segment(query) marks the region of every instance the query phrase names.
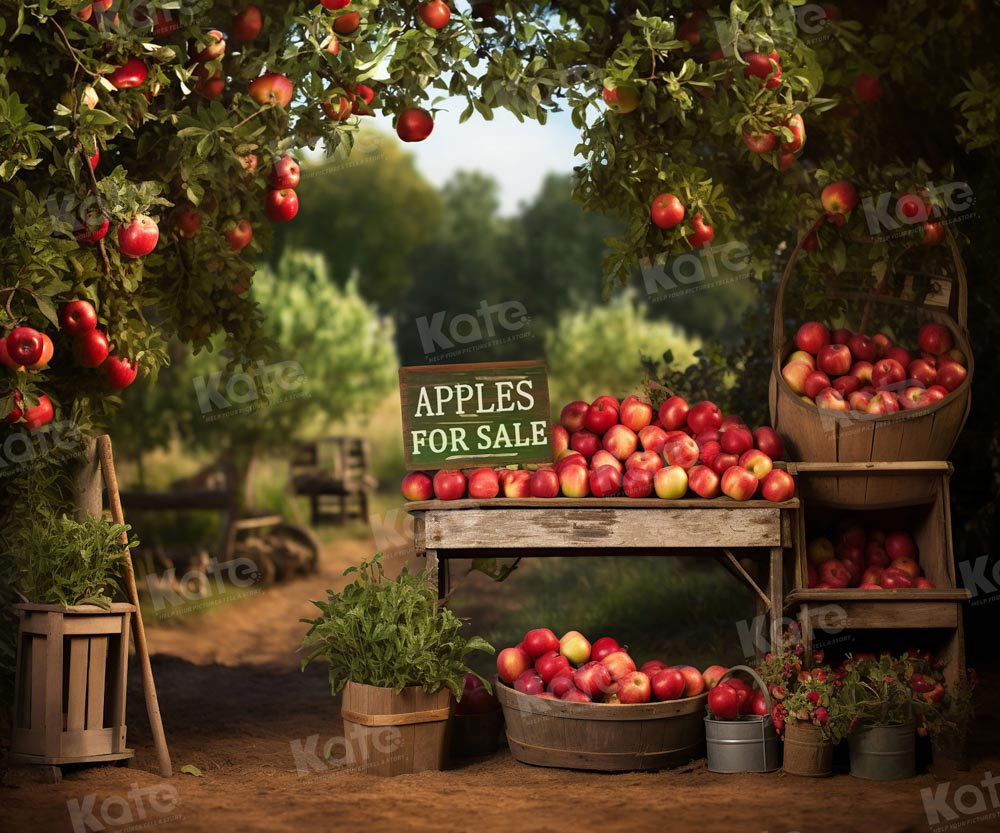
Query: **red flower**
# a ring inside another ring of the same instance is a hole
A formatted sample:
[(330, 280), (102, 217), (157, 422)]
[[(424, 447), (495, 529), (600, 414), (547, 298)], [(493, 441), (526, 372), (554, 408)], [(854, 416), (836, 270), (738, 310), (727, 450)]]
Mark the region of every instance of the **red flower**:
[(824, 682), (827, 680), (827, 676), (826, 672), (822, 669), (816, 669), (812, 672), (814, 678), (819, 682)]
[(807, 699), (811, 704), (816, 705), (819, 703), (821, 698), (819, 693), (816, 691), (811, 691), (807, 693)]
[(821, 725), (825, 725), (829, 719), (829, 715), (827, 709), (823, 707), (818, 707), (815, 712), (815, 716), (818, 721)]
[(813, 652), (813, 660), (815, 664), (820, 664), (824, 661), (825, 654), (823, 650), (817, 650)]

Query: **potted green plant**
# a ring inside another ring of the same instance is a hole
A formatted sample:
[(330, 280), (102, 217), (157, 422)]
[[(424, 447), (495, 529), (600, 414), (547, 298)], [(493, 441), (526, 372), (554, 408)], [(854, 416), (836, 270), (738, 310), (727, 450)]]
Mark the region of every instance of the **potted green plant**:
[(15, 668), (15, 703), (11, 750), (11, 760), (50, 764), (109, 761), (132, 756), (125, 746), (125, 700), (130, 619), (134, 606), (112, 601), (128, 550), (120, 539), (130, 528), (93, 517), (80, 521), (39, 508), (12, 543), (6, 557), (15, 592), (24, 602), (13, 606), (19, 622)]
[(851, 774), (858, 777), (876, 780), (892, 780), (911, 777), (915, 774), (915, 743), (917, 722), (929, 703), (917, 697), (909, 684), (906, 663), (886, 653), (877, 658), (869, 656), (849, 657), (845, 663), (841, 689), (841, 702), (849, 720), (848, 737), (850, 748)]
[(463, 621), (438, 603), (428, 570), (413, 574), (405, 567), (395, 579), (386, 578), (380, 555), (344, 573), (358, 576), (340, 592), (328, 591), (327, 601), (313, 602), (322, 611), (318, 618), (301, 620), (310, 625), (302, 646), (310, 650), (301, 663), (303, 668), (317, 658), (328, 663), (332, 695), (343, 691), (342, 714), (350, 760), (359, 769), (373, 774), (394, 775), (441, 768), (447, 747), (447, 723), (454, 702), (462, 697), (466, 673), (473, 673), (466, 663), (466, 657), (475, 650), (495, 652), (491, 645), (479, 637), (465, 638), (461, 635)]

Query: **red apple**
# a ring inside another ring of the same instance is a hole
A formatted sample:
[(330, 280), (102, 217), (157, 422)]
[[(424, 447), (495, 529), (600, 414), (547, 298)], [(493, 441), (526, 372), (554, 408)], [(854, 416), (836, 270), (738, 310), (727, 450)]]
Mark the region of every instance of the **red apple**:
[(831, 214), (845, 214), (854, 209), (858, 201), (857, 191), (851, 183), (844, 179), (826, 186), (821, 193), (821, 202), (825, 211)]
[(878, 357), (878, 348), (876, 344), (868, 335), (858, 333), (850, 336), (847, 345), (855, 362), (865, 361), (870, 363), (876, 361)]
[(572, 498), (584, 498), (590, 494), (589, 481), (589, 472), (585, 465), (566, 465), (559, 473), (560, 490), (564, 496)]
[(235, 42), (247, 42), (254, 41), (260, 34), (263, 24), (263, 17), (260, 9), (253, 5), (249, 5), (234, 16), (229, 29), (231, 39)]
[(516, 470), (512, 471), (508, 471), (505, 477), (503, 472), (500, 473), (500, 485), (505, 498), (526, 498), (531, 496), (530, 488), (531, 472), (523, 470)]
[(721, 487), (724, 494), (734, 500), (743, 501), (751, 499), (754, 495), (758, 487), (758, 479), (750, 471), (737, 465), (726, 470), (721, 479)]
[(724, 675), (727, 673), (728, 669), (719, 665), (712, 665), (705, 669), (702, 675), (707, 689), (715, 688), (719, 683)]
[(688, 665), (677, 667), (685, 679), (684, 697), (691, 697), (696, 696), (704, 691), (706, 686), (705, 681), (700, 671), (695, 667)]
[(773, 460), (778, 460), (782, 458), (783, 454), (783, 441), (780, 435), (772, 428), (768, 426), (760, 426), (753, 433), (753, 437), (755, 446), (766, 454)]
[(891, 359), (899, 363), (905, 369), (914, 358), (912, 352), (900, 346), (889, 346), (879, 359)]
[(590, 697), (605, 693), (610, 687), (612, 683), (612, 677), (607, 667), (598, 661), (590, 661), (576, 670), (573, 677), (574, 683), (577, 689)]
[(850, 404), (836, 388), (828, 387), (821, 391), (816, 395), (815, 403), (818, 408), (829, 410), (845, 412), (850, 411)]
[(569, 433), (560, 423), (556, 423), (551, 426), (551, 443), (554, 456), (569, 448)]
[(923, 325), (919, 332), (917, 341), (921, 351), (937, 355), (951, 350), (954, 344), (952, 336), (948, 328), (940, 324), (929, 322)]
[(593, 643), (590, 660), (600, 662), (606, 657), (611, 654), (623, 650), (618, 642), (610, 637), (602, 637)]
[(874, 364), (872, 370), (872, 383), (876, 389), (882, 390), (905, 381), (907, 377), (905, 366), (891, 358), (882, 358)]
[(612, 497), (618, 494), (621, 488), (622, 476), (619, 470), (610, 465), (602, 465), (590, 473), (589, 484), (591, 493), (596, 497)]
[(656, 495), (662, 499), (680, 499), (685, 496), (688, 486), (688, 472), (680, 466), (669, 466), (656, 471), (653, 477), (653, 483)]
[(696, 434), (706, 430), (717, 429), (722, 425), (722, 412), (715, 403), (708, 401), (703, 401), (690, 408), (687, 417), (687, 426)]
[(633, 395), (629, 395), (622, 402), (619, 414), (619, 419), (622, 425), (636, 433), (652, 423), (653, 415), (652, 406)]
[(241, 219), (236, 226), (224, 232), (224, 235), (229, 243), (231, 248), (235, 252), (239, 252), (249, 244), (253, 236), (252, 226), (247, 219)]
[(202, 222), (202, 215), (196, 210), (190, 207), (183, 207), (176, 212), (176, 225), (178, 233), (183, 237), (188, 238), (194, 237), (200, 229)]
[(850, 376), (858, 381), (858, 387), (872, 384), (873, 380), (873, 370), (874, 366), (871, 362), (865, 361), (858, 361), (852, 365), (849, 372)]
[(574, 702), (587, 703), (592, 702), (592, 698), (578, 689), (573, 688), (560, 697), (561, 700), (565, 702)]
[(500, 488), (497, 472), (488, 467), (483, 467), (474, 471), (468, 478), (468, 493), (470, 498), (477, 499), (492, 499), (498, 496)]
[(706, 466), (694, 466), (688, 473), (688, 481), (690, 489), (701, 497), (707, 499), (711, 499), (719, 496), (720, 479), (718, 474), (710, 468)]
[(915, 542), (912, 536), (906, 531), (896, 531), (887, 535), (884, 544), (884, 549), (891, 560), (901, 559), (915, 559), (917, 551)]
[(399, 115), (396, 127), (397, 134), (403, 142), (419, 142), (425, 140), (432, 132), (434, 125), (433, 117), (425, 110), (418, 108), (412, 108), (405, 111)]
[(301, 179), (300, 168), (296, 160), (291, 155), (284, 155), (274, 165), (268, 177), (268, 182), (271, 188), (278, 189), (297, 188)]
[(651, 690), (657, 700), (663, 701), (679, 699), (684, 696), (685, 678), (679, 669), (672, 668), (665, 668), (656, 672), (651, 678)]
[(699, 442), (699, 462), (704, 465), (711, 465), (718, 455), (722, 453), (722, 449), (720, 443), (716, 441), (708, 441), (703, 443)]
[(284, 108), (288, 108), (293, 96), (293, 84), (287, 77), (279, 73), (266, 72), (249, 84), (249, 94), (251, 99), (259, 105), (275, 103)]
[(645, 469), (634, 468), (626, 470), (623, 478), (622, 485), (625, 496), (629, 498), (645, 498), (651, 496), (653, 489), (653, 480), (654, 476), (652, 472)]
[(425, 472), (411, 472), (404, 476), (401, 486), (401, 490), (404, 497), (407, 501), (424, 501), (432, 499), (434, 492), (432, 480)]
[(937, 376), (937, 369), (931, 362), (923, 358), (912, 360), (906, 369), (908, 378), (916, 381), (925, 387), (929, 387), (935, 383)]
[(863, 550), (866, 544), (867, 538), (864, 528), (855, 523), (845, 523), (839, 530), (837, 534), (837, 546), (852, 546)]
[(273, 222), (288, 222), (298, 214), (299, 204), (296, 192), (291, 188), (277, 190), (269, 190), (265, 198), (264, 208), (266, 216)]
[(575, 451), (579, 452), (585, 459), (591, 459), (601, 447), (601, 439), (599, 435), (585, 429), (583, 429), (570, 434), (570, 448)]
[(527, 632), (522, 643), (524, 649), (530, 658), (534, 660), (549, 652), (559, 652), (559, 641), (554, 632), (547, 628), (537, 628)]
[(761, 483), (761, 493), (764, 498), (773, 502), (783, 502), (794, 498), (795, 486), (793, 477), (786, 471), (778, 469), (774, 469), (765, 476)]
[(96, 328), (98, 321), (97, 314), (91, 302), (84, 300), (75, 300), (66, 303), (60, 308), (59, 321), (61, 329), (69, 335), (74, 336), (82, 335)]
[(666, 438), (666, 432), (658, 426), (650, 425), (640, 430), (638, 436), (641, 447), (646, 451), (658, 454), (662, 451)]
[(125, 62), (105, 78), (118, 90), (133, 88), (140, 86), (145, 82), (148, 76), (148, 70), (143, 61), (135, 57), (129, 57)]
[(72, 351), (75, 362), (84, 367), (95, 368), (101, 365), (109, 355), (109, 347), (107, 337), (103, 331), (95, 329), (74, 338)]
[(832, 383), (832, 387), (845, 398), (847, 398), (861, 387), (861, 381), (856, 377), (852, 375), (848, 375), (835, 378)]
[(895, 413), (899, 411), (899, 403), (898, 399), (892, 392), (886, 391), (881, 391), (874, 396), (868, 403), (867, 408), (867, 413), (871, 414), (880, 415)]
[(741, 679), (732, 677), (719, 684), (719, 688), (729, 688), (736, 692), (738, 705), (738, 713), (742, 715), (749, 713), (753, 693), (753, 689), (745, 682)]
[(497, 670), (499, 679), (506, 683), (511, 684), (520, 676), (532, 667), (531, 659), (525, 651), (518, 647), (502, 649), (497, 658)]
[(874, 541), (869, 541), (864, 548), (866, 566), (884, 568), (888, 566), (891, 560), (886, 551), (882, 542)]
[(913, 558), (908, 557), (894, 558), (890, 564), (888, 569), (897, 570), (909, 576), (914, 580), (922, 575), (922, 571), (919, 565)]
[(159, 235), (157, 224), (151, 217), (143, 214), (137, 214), (128, 225), (119, 227), (117, 234), (121, 254), (128, 258), (136, 258), (145, 256), (152, 252), (156, 247)]
[(634, 661), (628, 653), (623, 650), (619, 650), (606, 655), (601, 661), (603, 665), (607, 668), (614, 682), (619, 682), (627, 674), (636, 670), (636, 666)]
[(712, 460), (709, 466), (715, 473), (721, 477), (728, 469), (738, 465), (739, 459), (737, 455), (723, 452), (719, 452)]
[(818, 574), (821, 582), (826, 583), (835, 588), (845, 588), (849, 586), (851, 577), (850, 572), (842, 562), (834, 558), (820, 564), (818, 567)]
[(433, 30), (442, 30), (447, 24), (450, 19), (451, 11), (447, 3), (442, 0), (430, 0), (430, 2), (423, 3), (418, 10), (418, 14), (422, 21)]
[(882, 571), (883, 573), (883, 568), (875, 566), (868, 566), (863, 572), (859, 580), (859, 586), (870, 585), (880, 586)]
[(548, 651), (536, 659), (534, 665), (534, 669), (546, 684), (550, 683), (554, 677), (561, 673), (571, 673), (569, 660), (558, 651)]
[(634, 431), (622, 424), (614, 424), (603, 435), (603, 448), (613, 454), (616, 459), (625, 460), (638, 449), (638, 438)]
[(595, 434), (602, 435), (618, 422), (618, 408), (600, 399), (590, 405), (584, 417), (584, 427)]
[(568, 691), (575, 690), (575, 685), (573, 681), (574, 669), (570, 669), (559, 672), (549, 683), (547, 687), (548, 691), (558, 698), (562, 698)]
[(649, 702), (652, 695), (650, 678), (644, 673), (640, 671), (634, 671), (625, 675), (619, 682), (617, 694), (620, 702), (624, 704), (636, 704)]
[(803, 394), (805, 390), (805, 384), (807, 379), (813, 372), (813, 368), (808, 364), (802, 361), (797, 360), (785, 364), (781, 371), (781, 376), (793, 393), (798, 394)]
[(624, 473), (624, 467), (621, 461), (607, 450), (602, 449), (595, 453), (590, 462), (591, 470), (595, 470), (604, 465), (608, 465), (613, 467), (620, 473)]
[(729, 686), (722, 685), (711, 689), (708, 694), (708, 707), (714, 719), (721, 720), (733, 720), (739, 716), (739, 696), (736, 690)]
[(697, 464), (700, 454), (700, 449), (694, 439), (678, 432), (677, 436), (668, 439), (664, 446), (663, 452), (664, 460), (668, 466), (677, 465), (685, 469), (690, 469)]
[(907, 589), (913, 587), (913, 578), (909, 575), (897, 569), (889, 568), (882, 571), (881, 582), (882, 589)]
[(682, 428), (686, 423), (689, 411), (688, 403), (681, 396), (673, 395), (666, 400), (660, 408), (658, 414), (658, 419), (662, 427), (667, 430), (676, 430)]
[(720, 444), (723, 451), (729, 453), (740, 455), (752, 449), (753, 447), (753, 436), (749, 429), (741, 427), (734, 427), (723, 432)]
[[(685, 207), (679, 198), (673, 193), (660, 193), (653, 201), (650, 208), (650, 219), (658, 228), (669, 229), (676, 227), (683, 219), (685, 215)], [(631, 112), (638, 108), (640, 101), (640, 95), (637, 89), (631, 85), (618, 85), (614, 90), (604, 86), (603, 98), (611, 110), (624, 114)]]
[(661, 660), (655, 659), (644, 663), (639, 669), (641, 671), (652, 679), (659, 671), (669, 667), (668, 665)]
[(54, 416), (54, 408), (50, 399), (47, 395), (41, 395), (36, 406), (27, 409), (23, 414), (25, 428), (31, 432), (51, 422)]
[(796, 348), (816, 356), (822, 347), (831, 343), (831, 336), (829, 328), (820, 322), (812, 321), (802, 324), (796, 333), (795, 340)]
[(851, 351), (846, 345), (827, 344), (820, 348), (817, 358), (817, 367), (831, 377), (845, 375), (850, 371), (853, 362)]
[(634, 468), (638, 469), (642, 469), (653, 474), (663, 467), (663, 461), (659, 454), (649, 451), (636, 451), (629, 456), (625, 462), (625, 466), (626, 470)]
[(739, 460), (738, 465), (749, 471), (760, 481), (764, 480), (767, 475), (772, 471), (773, 466), (773, 462), (768, 456), (758, 449), (750, 449), (742, 454)]
[(843, 328), (838, 328), (831, 331), (831, 343), (836, 344), (848, 344), (850, 339), (853, 334), (850, 330)]
[(552, 469), (539, 469), (532, 473), (530, 477), (529, 488), (531, 497), (542, 498), (554, 498), (558, 496), (560, 491), (560, 482), (559, 475)]
[(575, 401), (566, 405), (562, 410), (560, 414), (560, 423), (570, 432), (576, 432), (583, 429), (586, 414), (589, 407), (587, 403), (580, 401)]
[(802, 385), (803, 389), (803, 393), (807, 396), (815, 398), (821, 391), (831, 386), (830, 377), (822, 371), (817, 370), (810, 373), (805, 379)]
[(874, 396), (873, 392), (862, 390), (857, 390), (849, 394), (848, 400), (851, 408), (857, 411), (866, 413), (869, 405)]
[(102, 369), (106, 381), (109, 387), (114, 390), (120, 390), (132, 384), (137, 377), (138, 369), (137, 365), (129, 359), (120, 357), (112, 354), (104, 363)]
[(941, 367), (938, 372), (936, 382), (950, 392), (956, 389), (965, 381), (968, 372), (966, 368), (956, 362), (950, 362)]
[(514, 684), (515, 690), (528, 695), (538, 695), (545, 691), (545, 684), (541, 676), (531, 669), (524, 672), (515, 679)]
[(460, 470), (452, 469), (444, 469), (435, 473), (433, 480), (433, 485), (435, 497), (440, 500), (457, 500), (464, 497), (466, 489), (466, 477)]
[(917, 589), (933, 589), (937, 586), (928, 579), (922, 576), (917, 578), (914, 582), (913, 587)]

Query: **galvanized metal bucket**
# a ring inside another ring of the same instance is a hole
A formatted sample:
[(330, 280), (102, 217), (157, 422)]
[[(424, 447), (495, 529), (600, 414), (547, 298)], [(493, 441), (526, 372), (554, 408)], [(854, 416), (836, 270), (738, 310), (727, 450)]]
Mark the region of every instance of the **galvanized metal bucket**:
[(705, 716), (707, 767), (710, 771), (720, 773), (753, 772), (772, 772), (779, 768), (779, 753), (778, 740), (771, 716), (771, 700), (765, 684), (753, 669), (746, 666), (734, 666), (724, 675), (723, 680), (738, 670), (749, 674), (764, 693), (768, 714), (764, 716), (745, 716), (735, 720), (721, 720)]
[(852, 776), (872, 780), (896, 780), (914, 777), (916, 773), (915, 758), (915, 725), (910, 723), (905, 725), (881, 726), (874, 725), (861, 728), (849, 735), (850, 771)]

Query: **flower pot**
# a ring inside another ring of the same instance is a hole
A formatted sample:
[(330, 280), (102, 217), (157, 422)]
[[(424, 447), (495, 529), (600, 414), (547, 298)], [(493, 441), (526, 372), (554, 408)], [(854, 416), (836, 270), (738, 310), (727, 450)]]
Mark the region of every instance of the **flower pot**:
[(11, 762), (50, 765), (108, 762), (131, 758), (134, 752), (126, 747), (125, 707), (130, 616), (136, 609), (130, 604), (115, 603), (108, 610), (94, 605), (63, 606), (31, 604), (14, 605), (19, 619), (15, 681), (14, 719), (10, 755)]
[(944, 731), (932, 738), (932, 762), (930, 767), (931, 773), (938, 777), (951, 777), (962, 772), (967, 772), (971, 769), (968, 754), (967, 732), (964, 728), (958, 731)]
[(451, 716), (449, 754), (454, 758), (490, 756), (499, 750), (501, 734), (504, 724), (503, 713), (500, 706), (482, 714), (455, 714)]
[(849, 736), (851, 775), (871, 780), (897, 780), (915, 776), (915, 726), (911, 723), (887, 726), (873, 725), (859, 728)]
[(787, 774), (811, 777), (822, 777), (831, 775), (833, 767), (833, 746), (829, 738), (825, 736), (821, 728), (807, 721), (787, 721), (784, 736), (783, 769)]
[(390, 776), (442, 769), (447, 753), (449, 719), (454, 702), (451, 692), (444, 687), (433, 694), (427, 694), (418, 686), (406, 687), (398, 694), (392, 689), (349, 682), (344, 689), (341, 712), (344, 723), (346, 758), (341, 763), (350, 769), (376, 775)]

